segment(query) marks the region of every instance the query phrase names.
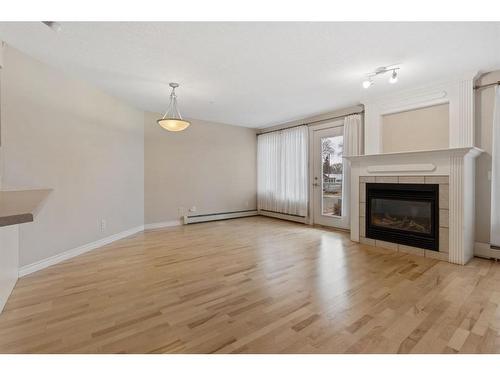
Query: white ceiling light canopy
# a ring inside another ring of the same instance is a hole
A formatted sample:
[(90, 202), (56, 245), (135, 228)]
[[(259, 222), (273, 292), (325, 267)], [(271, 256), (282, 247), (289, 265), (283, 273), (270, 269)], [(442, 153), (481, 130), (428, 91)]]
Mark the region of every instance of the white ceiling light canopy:
[(377, 76), (384, 75), (385, 73), (392, 72), (391, 76), (389, 79), (389, 83), (393, 84), (397, 82), (398, 80), (398, 73), (397, 71), (401, 68), (395, 65), (390, 65), (392, 66), (385, 66), (377, 68), (376, 70), (372, 72), (367, 75), (367, 80), (363, 81), (362, 86), (366, 89), (370, 87), (374, 84), (373, 79), (373, 78)]
[(177, 104), (177, 97), (175, 91), (176, 88), (179, 87), (179, 83), (172, 82), (168, 84), (172, 89), (170, 96), (170, 100), (169, 105), (162, 119), (157, 120), (158, 124), (163, 128), (169, 131), (177, 132), (185, 130), (186, 128), (190, 126), (190, 122), (183, 119), (178, 109)]
[(42, 23), (46, 25), (46, 26), (50, 28), (54, 31), (56, 32), (60, 32), (62, 29), (62, 25), (61, 27), (60, 23), (53, 21), (42, 21)]

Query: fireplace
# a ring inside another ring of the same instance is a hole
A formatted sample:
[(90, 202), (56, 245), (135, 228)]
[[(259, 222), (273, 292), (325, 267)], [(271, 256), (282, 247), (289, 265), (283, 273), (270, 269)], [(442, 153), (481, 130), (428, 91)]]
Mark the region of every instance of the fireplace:
[(439, 251), (439, 184), (406, 184), (384, 183), (366, 183), (366, 237), (435, 251)]

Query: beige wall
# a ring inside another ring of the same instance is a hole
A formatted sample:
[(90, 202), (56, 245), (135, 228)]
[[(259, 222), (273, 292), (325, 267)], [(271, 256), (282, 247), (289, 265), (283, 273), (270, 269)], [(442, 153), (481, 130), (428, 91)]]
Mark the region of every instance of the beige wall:
[[(490, 239), (491, 196), (491, 181), (489, 175), (492, 169), (492, 132), (495, 90), (495, 85), (484, 89), (476, 90), (475, 99), (476, 132), (475, 137), (476, 146), (486, 151), (478, 158), (476, 165), (476, 241), (489, 243)], [(475, 84), (480, 85), (496, 82), (500, 80), (500, 70), (484, 74)]]
[[(5, 52), (5, 62), (2, 74), (2, 141), (3, 187), (41, 187), (54, 189), (34, 222), (20, 226), (20, 266), (25, 265), (143, 224), (144, 170), (143, 112), (134, 109), (83, 82), (66, 77), (62, 73), (32, 59), (8, 46)], [(108, 227), (102, 232), (100, 228), (101, 219), (105, 219)]]
[(449, 108), (448, 104), (444, 104), (412, 110), (382, 116), (382, 153), (440, 149), (444, 149), (449, 147)]
[(197, 214), (224, 212), (251, 209), (256, 209), (256, 130), (192, 119), (192, 125), (185, 131), (177, 133), (167, 132), (157, 125), (156, 121), (161, 115), (153, 113), (146, 113), (144, 124), (145, 146), (145, 223), (149, 224), (179, 219), (181, 215), (179, 211), (180, 206), (186, 209), (196, 205)]

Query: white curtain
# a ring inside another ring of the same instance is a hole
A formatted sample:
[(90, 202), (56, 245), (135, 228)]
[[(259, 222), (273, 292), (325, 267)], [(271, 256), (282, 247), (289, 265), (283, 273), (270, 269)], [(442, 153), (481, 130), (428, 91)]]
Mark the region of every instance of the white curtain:
[(500, 86), (496, 86), (495, 102), (494, 106), (492, 148), (492, 185), (491, 198), (492, 202), (491, 207), (491, 238), (490, 243), (496, 246), (500, 246)]
[(359, 113), (354, 115), (346, 116), (344, 122), (344, 137), (343, 156), (355, 156), (363, 154), (363, 132), (361, 116)]
[[(356, 114), (354, 115), (346, 116), (344, 120), (344, 137), (343, 156), (353, 156), (362, 155), (364, 150), (363, 135), (363, 128), (362, 119), (360, 114)], [(351, 173), (350, 162), (343, 158), (343, 166), (344, 174), (343, 178), (344, 182), (343, 191), (344, 191), (343, 198), (343, 216), (350, 217), (350, 201)]]
[(307, 216), (308, 194), (308, 129), (306, 125), (265, 134), (258, 135), (258, 163), (257, 167), (258, 177), (258, 209), (300, 216)]

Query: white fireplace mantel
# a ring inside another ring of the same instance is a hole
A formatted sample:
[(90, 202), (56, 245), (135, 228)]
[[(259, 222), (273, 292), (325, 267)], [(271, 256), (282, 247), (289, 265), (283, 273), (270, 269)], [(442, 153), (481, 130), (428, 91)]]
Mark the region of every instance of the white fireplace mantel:
[[(379, 154), (345, 157), (351, 165), (351, 179), (350, 183), (351, 197), (359, 197), (359, 176), (427, 176), (432, 175), (449, 177), (449, 216), (450, 220), (449, 227), (449, 262), (463, 265), (473, 257), (474, 241), (474, 217), (475, 213), (474, 202), (475, 159), (483, 151), (475, 147), (455, 148), (424, 151)], [(359, 242), (360, 238), (359, 227), (360, 206), (359, 199), (351, 199), (351, 240)]]

